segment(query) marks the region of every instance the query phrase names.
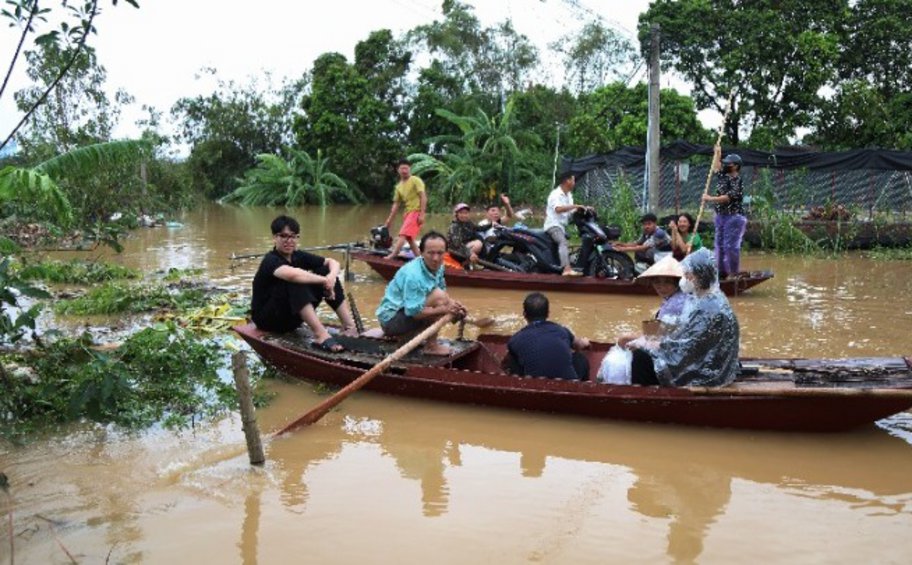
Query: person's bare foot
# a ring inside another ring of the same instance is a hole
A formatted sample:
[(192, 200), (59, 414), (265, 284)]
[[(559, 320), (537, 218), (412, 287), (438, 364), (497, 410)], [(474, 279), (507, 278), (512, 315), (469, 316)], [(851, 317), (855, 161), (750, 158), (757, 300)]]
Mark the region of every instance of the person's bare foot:
[(343, 336), (354, 337), (358, 337), (358, 333), (356, 327), (352, 326), (352, 327), (343, 328), (341, 332)]
[(383, 257), (383, 258), (387, 260), (391, 260), (396, 258), (398, 256), (391, 254), (389, 254)]
[(422, 351), (424, 354), (438, 356), (449, 356), (452, 352), (452, 348), (438, 343), (431, 344), (425, 345)]
[(579, 277), (583, 276), (583, 273), (570, 269), (572, 270), (567, 270), (563, 272), (562, 271), (562, 276), (571, 277)]

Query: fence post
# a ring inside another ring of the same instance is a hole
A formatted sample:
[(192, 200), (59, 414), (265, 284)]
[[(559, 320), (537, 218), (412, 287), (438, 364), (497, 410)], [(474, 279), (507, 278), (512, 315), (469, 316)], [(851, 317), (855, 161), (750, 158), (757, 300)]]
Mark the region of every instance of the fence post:
[(254, 465), (261, 465), (266, 462), (259, 430), (257, 424), (252, 398), (252, 393), (249, 380), (249, 373), (244, 352), (240, 351), (232, 354), (232, 364), (233, 374), (238, 394), (243, 430), (245, 435), (250, 463)]

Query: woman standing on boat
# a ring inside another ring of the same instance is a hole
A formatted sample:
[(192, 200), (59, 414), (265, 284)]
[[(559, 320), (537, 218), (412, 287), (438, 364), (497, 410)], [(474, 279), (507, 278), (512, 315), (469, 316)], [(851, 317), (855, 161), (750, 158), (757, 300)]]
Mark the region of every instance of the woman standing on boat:
[(633, 340), (631, 335), (618, 338), (618, 345), (634, 348), (631, 372), (632, 384), (671, 386), (721, 386), (731, 383), (739, 374), (739, 324), (726, 298), (719, 288), (713, 254), (704, 248), (686, 256), (681, 265), (684, 274), (680, 284), (682, 290), (688, 295), (679, 322), (671, 331), (657, 339)]
[[(716, 195), (703, 194), (702, 201), (714, 203), (716, 209), (714, 246), (720, 279), (736, 276), (740, 271), (740, 250), (747, 223), (743, 210), (743, 184), (740, 174), (742, 159), (738, 154), (728, 154), (721, 162), (721, 169), (717, 173)], [(713, 170), (720, 169), (719, 158), (721, 154), (721, 149), (717, 144), (713, 161)]]

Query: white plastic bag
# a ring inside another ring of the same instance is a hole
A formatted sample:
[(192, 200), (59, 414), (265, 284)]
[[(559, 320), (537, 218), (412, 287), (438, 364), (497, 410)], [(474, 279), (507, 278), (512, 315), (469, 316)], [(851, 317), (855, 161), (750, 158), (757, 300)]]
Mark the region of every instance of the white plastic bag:
[(603, 359), (598, 372), (597, 377), (598, 381), (611, 384), (631, 384), (631, 375), (632, 353), (630, 350), (615, 345), (611, 347)]

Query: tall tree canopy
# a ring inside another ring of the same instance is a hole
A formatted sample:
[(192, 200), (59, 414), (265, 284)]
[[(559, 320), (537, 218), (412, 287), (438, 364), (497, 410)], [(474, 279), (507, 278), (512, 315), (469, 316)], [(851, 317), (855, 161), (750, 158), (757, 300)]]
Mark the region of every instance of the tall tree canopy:
[(314, 62), (310, 92), (304, 96), (301, 105), (303, 112), (295, 121), (296, 147), (310, 153), (323, 152), (341, 176), (351, 181), (369, 197), (388, 196), (392, 168), (396, 158), (401, 156), (405, 137), (404, 100), (405, 93), (404, 78), (410, 65), (411, 55), (386, 29), (373, 33), (356, 47), (356, 61), (351, 65), (342, 54), (330, 53), (322, 55)]
[[(122, 105), (132, 101), (132, 97), (123, 90), (118, 90), (112, 103), (105, 90), (106, 69), (98, 63), (94, 50), (86, 47), (74, 53), (74, 48), (62, 48), (59, 44), (51, 42), (25, 53), (28, 64), (27, 74), (34, 84), (15, 93), (17, 107), (24, 113), (39, 101), (46, 89), (50, 88), (50, 95), (38, 106), (17, 136), (17, 142), (28, 160), (41, 161), (84, 145), (109, 141), (112, 129), (118, 120)], [(62, 79), (57, 80), (61, 69), (72, 59), (73, 63)]]
[(636, 58), (636, 53), (631, 42), (614, 30), (596, 20), (586, 23), (578, 32), (551, 44), (552, 48), (563, 55), (565, 70), (565, 83), (578, 94), (589, 92), (608, 83), (621, 78), (621, 73), (626, 71)]
[[(570, 154), (579, 155), (613, 151), (625, 145), (643, 145), (646, 138), (648, 115), (647, 85), (640, 83), (630, 89), (622, 83), (615, 83), (599, 89), (588, 95), (580, 97), (580, 108), (570, 122), (570, 139), (567, 147)], [(671, 89), (663, 89), (660, 93), (661, 116), (660, 133), (663, 140), (683, 139), (697, 143), (708, 141), (711, 135), (698, 120), (692, 99)]]
[[(420, 26), (411, 31), (409, 35), (416, 48), (426, 51), (446, 75), (457, 80), (465, 93), (486, 93), (499, 102), (505, 102), (507, 96), (521, 89), (538, 63), (538, 51), (525, 35), (518, 34), (509, 20), (492, 27), (483, 27), (471, 7), (456, 0), (444, 0), (442, 7), (444, 19)], [(499, 111), (502, 104), (495, 108), (482, 108), (486, 110)]]
[(663, 65), (672, 67), (694, 85), (693, 96), (699, 110), (710, 108), (723, 113), (730, 92), (734, 90), (734, 103), (725, 127), (726, 138), (736, 145), (741, 139), (741, 132), (762, 128), (765, 138), (785, 141), (800, 128), (812, 125), (814, 112), (823, 101), (819, 90), (832, 82), (837, 72), (842, 26), (849, 9), (849, 0), (757, 0), (749, 2), (734, 0), (656, 0), (639, 19), (639, 34), (643, 52), (648, 49), (650, 25), (661, 24)]

